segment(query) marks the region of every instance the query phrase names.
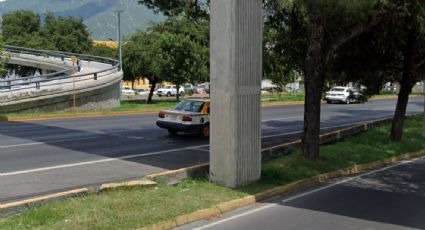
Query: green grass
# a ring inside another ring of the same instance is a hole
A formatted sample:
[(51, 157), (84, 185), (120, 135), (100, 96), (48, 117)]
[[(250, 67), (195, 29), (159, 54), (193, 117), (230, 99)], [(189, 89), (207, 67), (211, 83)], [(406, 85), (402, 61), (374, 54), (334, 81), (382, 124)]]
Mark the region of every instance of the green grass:
[(278, 94), (274, 93), (275, 94), (262, 95), (262, 100), (263, 104), (267, 104), (267, 102), (282, 102), (299, 101), (304, 101), (304, 94), (287, 94), (279, 96)]
[(17, 117), (41, 117), (45, 116), (66, 115), (73, 115), (77, 114), (81, 115), (97, 113), (104, 114), (112, 113), (127, 112), (146, 112), (172, 108), (177, 104), (176, 100), (169, 99), (171, 100), (155, 100), (152, 104), (148, 104), (143, 100), (136, 101), (131, 101), (127, 100), (121, 101), (121, 106), (117, 108), (112, 109), (96, 110), (85, 111), (77, 110), (72, 110), (72, 109), (61, 111), (36, 112), (30, 113), (16, 113), (0, 114), (0, 117), (10, 118)]
[(188, 179), (175, 186), (160, 185), (148, 188), (137, 187), (130, 189), (123, 189), (99, 193), (70, 199), (60, 202), (44, 204), (29, 208), (19, 214), (0, 219), (1, 229), (127, 229), (138, 228), (165, 220), (169, 220), (181, 215), (190, 213), (197, 210), (210, 207), (222, 202), (238, 198), (292, 182), (350, 166), (380, 160), (425, 148), (425, 142), (421, 135), (422, 125), (422, 117), (417, 116), (406, 120), (403, 142), (399, 143), (393, 143), (388, 140), (390, 125), (385, 125), (372, 129), (366, 133), (351, 137), (334, 144), (321, 147), (321, 156), (319, 160), (311, 161), (300, 156), (298, 151), (290, 155), (263, 162), (262, 171), (262, 178), (257, 182), (236, 190), (229, 189), (211, 184), (205, 179)]
[[(66, 115), (84, 115), (96, 113), (105, 114), (115, 113), (136, 112), (148, 112), (161, 110), (166, 109), (174, 108), (177, 103), (176, 99), (155, 99), (152, 104), (146, 104), (146, 100), (122, 100), (120, 107), (112, 109), (96, 110), (85, 111), (79, 110), (74, 110), (70, 109), (62, 111), (33, 112), (31, 113), (14, 113), (0, 114), (0, 118), (6, 119), (9, 118), (23, 117), (24, 118), (33, 118), (49, 116)], [(304, 95), (300, 94), (298, 95), (282, 95), (280, 98), (276, 95), (265, 95), (262, 97), (264, 105), (265, 104), (276, 102), (301, 101), (305, 100), (304, 99)]]

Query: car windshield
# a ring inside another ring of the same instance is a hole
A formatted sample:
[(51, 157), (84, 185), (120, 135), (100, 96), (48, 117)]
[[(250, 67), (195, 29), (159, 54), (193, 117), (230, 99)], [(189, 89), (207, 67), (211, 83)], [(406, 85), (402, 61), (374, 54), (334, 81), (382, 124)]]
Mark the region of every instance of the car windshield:
[(175, 110), (179, 111), (194, 112), (201, 112), (202, 109), (205, 102), (200, 101), (196, 101), (186, 100), (178, 104), (175, 108)]
[(169, 89), (170, 89), (174, 86), (167, 86), (164, 88)]
[(341, 92), (345, 91), (345, 88), (332, 88), (331, 91), (334, 91)]

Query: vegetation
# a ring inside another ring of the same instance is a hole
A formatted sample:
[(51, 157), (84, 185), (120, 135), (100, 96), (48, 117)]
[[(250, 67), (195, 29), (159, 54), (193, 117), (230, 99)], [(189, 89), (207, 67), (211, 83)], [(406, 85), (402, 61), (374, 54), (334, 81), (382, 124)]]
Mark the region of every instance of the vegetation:
[(41, 21), (41, 16), (31, 11), (25, 10), (17, 10), (3, 15), (2, 28), (2, 32), (4, 44), (20, 46), (32, 48), (55, 50), (78, 53), (86, 53), (90, 51), (92, 47), (92, 41), (89, 37), (90, 35), (86, 26), (81, 18), (69, 17), (58, 17), (54, 16), (50, 13), (44, 15), (44, 21)]
[(366, 133), (355, 136), (334, 144), (321, 147), (321, 159), (317, 161), (311, 161), (305, 158), (297, 151), (290, 155), (263, 162), (261, 180), (253, 184), (234, 190), (215, 185), (202, 178), (194, 179), (188, 179), (175, 186), (167, 186), (163, 184), (152, 187), (137, 187), (130, 189), (121, 189), (82, 196), (55, 203), (48, 203), (29, 208), (19, 214), (0, 219), (0, 226), (4, 229), (115, 229), (119, 226), (120, 229), (133, 229), (142, 227), (162, 221), (170, 220), (178, 216), (213, 206), (219, 203), (264, 191), (271, 188), (339, 169), (355, 165), (376, 161), (425, 148), (425, 143), (421, 135), (421, 117), (407, 119), (405, 129), (405, 137), (402, 142), (396, 143), (389, 141), (385, 134), (389, 133), (390, 125), (385, 125), (372, 129)]
[[(184, 18), (171, 18), (166, 21), (161, 23), (152, 25), (146, 33), (141, 31), (130, 37), (123, 49), (123, 59), (124, 79), (133, 81), (142, 76), (148, 78), (151, 84), (151, 88), (147, 103), (151, 103), (153, 94), (156, 84), (162, 81), (168, 81), (178, 85), (188, 82), (192, 82), (206, 79), (209, 75), (209, 65), (208, 30), (207, 21), (201, 21), (193, 23)], [(177, 94), (177, 100), (179, 100), (179, 94)]]

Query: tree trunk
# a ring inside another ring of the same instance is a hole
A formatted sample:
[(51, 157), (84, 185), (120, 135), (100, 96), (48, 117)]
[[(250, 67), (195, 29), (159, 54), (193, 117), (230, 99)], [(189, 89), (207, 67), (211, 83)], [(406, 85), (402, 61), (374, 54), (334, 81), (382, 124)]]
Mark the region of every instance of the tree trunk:
[(152, 102), (153, 93), (154, 93), (157, 82), (157, 79), (156, 78), (152, 78), (154, 79), (150, 80), (151, 86), (147, 101), (147, 104), (151, 104)]
[(403, 50), (403, 71), (401, 84), (395, 113), (393, 118), (390, 139), (397, 142), (401, 141), (403, 133), (404, 121), (405, 117), (410, 94), (413, 86), (412, 82), (414, 81), (412, 72), (413, 68), (413, 62), (412, 60), (414, 44), (414, 38), (410, 32), (409, 37)]
[(320, 149), (320, 121), (321, 99), (321, 92), (326, 61), (325, 48), (325, 25), (324, 20), (315, 20), (315, 24), (313, 30), (305, 63), (305, 95), (304, 118), (304, 125), (302, 139), (302, 151), (304, 156), (310, 159), (316, 159), (319, 157)]
[(176, 92), (176, 97), (178, 103), (180, 100), (180, 85), (178, 84), (175, 86), (177, 87)]
[(422, 83), (423, 90), (422, 92), (424, 95), (424, 119), (422, 123), (422, 136), (425, 137), (425, 80), (423, 80)]
[(425, 80), (422, 81), (423, 86), (424, 102), (424, 108), (423, 123), (423, 128), (422, 135), (425, 139)]

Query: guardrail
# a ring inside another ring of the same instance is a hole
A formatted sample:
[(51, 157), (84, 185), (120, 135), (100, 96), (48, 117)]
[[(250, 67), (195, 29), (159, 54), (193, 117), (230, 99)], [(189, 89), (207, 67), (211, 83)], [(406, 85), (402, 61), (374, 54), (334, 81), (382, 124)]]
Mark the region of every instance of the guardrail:
[(80, 54), (47, 50), (40, 50), (20, 47), (7, 45), (3, 45), (3, 52), (2, 56), (7, 56), (11, 54), (30, 55), (47, 58), (56, 58), (65, 63), (66, 62), (72, 63), (71, 57), (74, 56), (83, 61), (90, 62), (94, 62), (111, 65), (109, 68), (105, 68), (98, 71), (83, 73), (78, 73), (71, 66), (64, 65), (64, 70), (48, 74), (28, 77), (22, 77), (15, 79), (0, 79), (0, 94), (5, 93), (32, 89), (39, 90), (43, 87), (49, 86), (89, 80), (96, 80), (101, 77), (119, 71), (119, 64), (117, 60), (108, 58), (84, 54)]

